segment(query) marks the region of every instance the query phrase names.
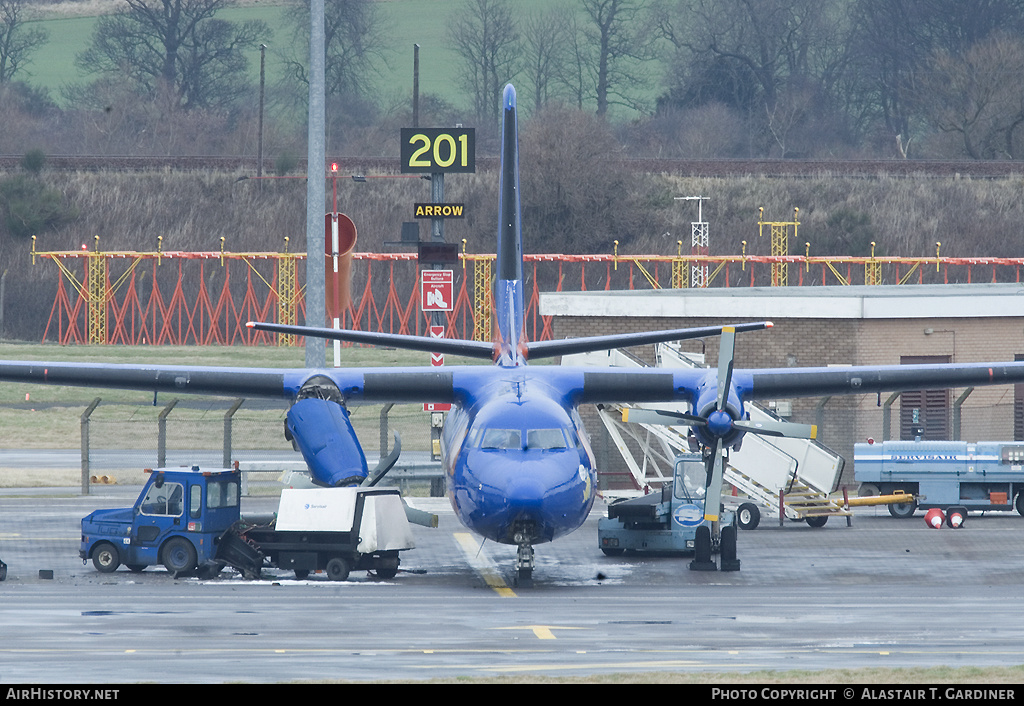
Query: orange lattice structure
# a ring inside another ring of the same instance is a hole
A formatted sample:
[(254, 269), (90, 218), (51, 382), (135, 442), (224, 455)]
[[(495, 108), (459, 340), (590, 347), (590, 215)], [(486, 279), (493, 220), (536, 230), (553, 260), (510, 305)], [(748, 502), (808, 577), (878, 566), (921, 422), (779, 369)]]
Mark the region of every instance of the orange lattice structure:
[[(98, 238), (94, 251), (32, 252), (33, 259), (55, 262), (61, 274), (43, 339), (61, 342), (142, 345), (300, 345), (302, 341), (246, 328), (246, 321), (304, 322), (304, 291), (301, 274), (305, 253), (253, 253), (160, 251), (150, 252), (100, 251)], [(778, 265), (797, 265), (796, 286), (973, 282), (1019, 282), (1024, 258), (942, 258), (937, 245), (935, 257), (815, 257), (806, 248), (805, 255), (768, 256), (620, 255), (527, 255), (527, 334), (531, 340), (549, 340), (552, 335), (550, 318), (539, 315), (540, 292), (653, 288), (680, 286), (680, 267), (708, 267), (707, 286), (768, 286), (777, 281)], [(426, 336), (430, 316), (420, 311), (417, 256), (413, 253), (355, 253), (353, 260), (353, 300), (340, 325), (347, 328)], [(447, 314), (446, 329), (452, 337), (486, 340), (491, 329), (491, 255), (461, 253), (462, 268), (456, 267), (455, 309)]]

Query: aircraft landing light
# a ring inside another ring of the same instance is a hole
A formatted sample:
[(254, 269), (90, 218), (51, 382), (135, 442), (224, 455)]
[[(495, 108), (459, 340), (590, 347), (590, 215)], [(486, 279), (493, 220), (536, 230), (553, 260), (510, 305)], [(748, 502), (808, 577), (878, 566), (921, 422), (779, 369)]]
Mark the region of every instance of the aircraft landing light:
[(466, 556), (469, 563), (480, 575), (488, 586), (495, 590), (499, 595), (506, 598), (517, 597), (514, 591), (507, 586), (490, 560), (482, 551), (482, 546), (478, 539), (469, 533), (463, 532), (457, 532), (454, 536)]

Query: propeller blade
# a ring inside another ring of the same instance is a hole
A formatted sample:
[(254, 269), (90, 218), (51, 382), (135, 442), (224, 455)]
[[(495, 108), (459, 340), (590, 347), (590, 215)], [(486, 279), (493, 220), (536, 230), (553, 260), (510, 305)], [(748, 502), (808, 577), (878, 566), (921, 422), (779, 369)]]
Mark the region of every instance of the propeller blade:
[(722, 334), (720, 338), (720, 345), (718, 371), (718, 389), (717, 410), (724, 410), (731, 384), (731, 379), (733, 371), (733, 362), (735, 345), (736, 331), (735, 326), (724, 326), (722, 330)]
[(705, 507), (704, 520), (711, 522), (719, 521), (724, 469), (724, 461), (722, 453), (722, 442), (720, 438), (716, 443), (713, 456), (708, 460), (711, 467), (704, 500)]
[(769, 436), (806, 439), (815, 439), (817, 434), (817, 426), (810, 424), (802, 424), (780, 421), (765, 421), (761, 422), (743, 421), (733, 422), (733, 426), (750, 433)]
[(694, 415), (679, 412), (663, 410), (632, 408), (624, 408), (622, 412), (622, 421), (627, 423), (648, 424), (656, 424), (672, 426), (691, 425), (705, 425), (707, 421), (702, 418)]

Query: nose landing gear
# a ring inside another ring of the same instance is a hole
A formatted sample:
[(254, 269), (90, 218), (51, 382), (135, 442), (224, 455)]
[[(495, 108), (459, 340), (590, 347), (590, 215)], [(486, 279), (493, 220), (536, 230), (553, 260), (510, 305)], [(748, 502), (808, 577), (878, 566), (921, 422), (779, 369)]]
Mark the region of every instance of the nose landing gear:
[(514, 583), (517, 587), (526, 588), (532, 587), (532, 575), (534, 567), (534, 549), (532, 545), (532, 533), (523, 529), (521, 529), (514, 534), (513, 538), (518, 546), (515, 566), (516, 574)]

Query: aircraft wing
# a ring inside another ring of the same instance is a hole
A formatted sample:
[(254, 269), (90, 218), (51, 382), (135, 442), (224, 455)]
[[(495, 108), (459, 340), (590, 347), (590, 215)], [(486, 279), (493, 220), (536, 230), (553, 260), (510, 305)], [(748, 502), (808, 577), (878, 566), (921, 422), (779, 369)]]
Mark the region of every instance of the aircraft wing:
[(115, 364), (18, 361), (0, 361), (0, 381), (168, 392), (257, 397), (285, 397), (287, 369), (259, 369)]
[(744, 399), (760, 399), (869, 393), (873, 392), (952, 388), (1020, 383), (1024, 381), (1024, 362), (995, 362), (997, 363), (935, 364), (814, 368), (736, 370), (737, 387), (745, 390)]
[(50, 362), (0, 361), (0, 382), (11, 382), (196, 394), (286, 399), (293, 399), (304, 384), (312, 380), (327, 378), (335, 384), (347, 401), (355, 403), (455, 402), (465, 395), (453, 382), (453, 371), (462, 369), (461, 386), (475, 387), (481, 384), (491, 366), (456, 366), (441, 368), (429, 366), (397, 368), (230, 368), (226, 367)]

